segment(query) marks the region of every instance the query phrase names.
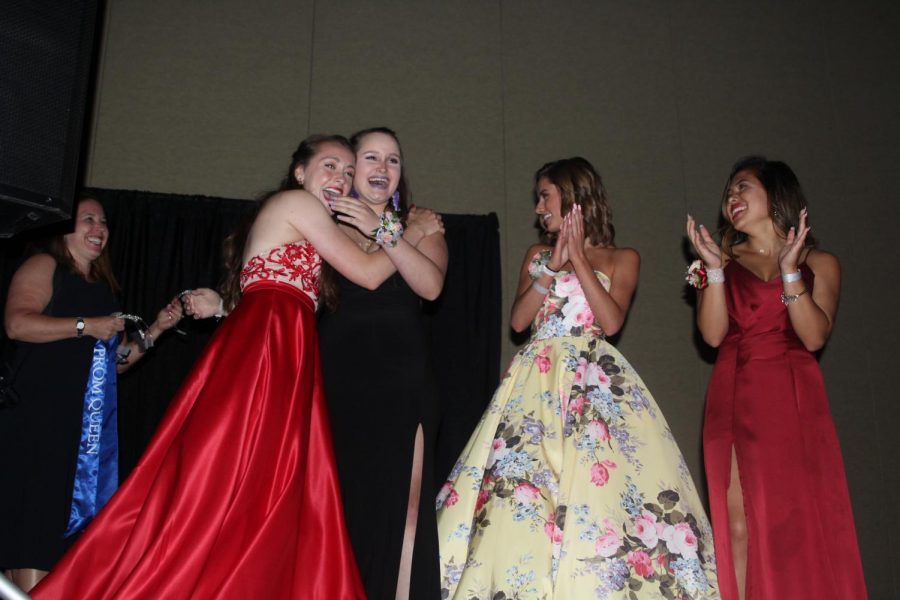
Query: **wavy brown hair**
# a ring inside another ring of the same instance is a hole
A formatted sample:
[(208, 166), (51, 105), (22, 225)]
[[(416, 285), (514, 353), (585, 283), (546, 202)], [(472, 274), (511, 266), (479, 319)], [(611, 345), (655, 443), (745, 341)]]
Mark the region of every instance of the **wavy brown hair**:
[[(797, 177), (790, 167), (785, 162), (768, 160), (765, 156), (751, 155), (738, 160), (733, 166), (727, 180), (722, 194), (721, 213), (723, 220), (719, 231), (722, 241), (722, 247), (729, 256), (734, 256), (733, 247), (747, 240), (747, 234), (736, 230), (727, 215), (729, 191), (738, 173), (745, 170), (751, 172), (761, 183), (767, 194), (769, 214), (775, 229), (780, 237), (785, 238), (791, 227), (799, 228), (800, 213), (808, 204)], [(805, 247), (814, 247), (817, 241), (808, 233), (805, 242)]]
[[(612, 224), (612, 214), (606, 190), (601, 177), (589, 161), (581, 157), (574, 157), (546, 163), (534, 175), (534, 192), (537, 199), (540, 180), (545, 178), (559, 189), (561, 197), (561, 208), (562, 216), (567, 215), (576, 203), (582, 208), (585, 232), (592, 245), (604, 247), (614, 245), (615, 230)], [(551, 246), (555, 243), (557, 234), (544, 230), (540, 239)]]
[[(255, 211), (243, 221), (236, 231), (227, 237), (223, 243), (223, 255), (225, 267), (225, 274), (220, 289), (224, 307), (229, 311), (233, 310), (241, 296), (240, 275), (243, 268), (243, 257), (249, 232), (258, 213), (270, 198), (283, 191), (303, 188), (294, 174), (298, 166), (307, 167), (322, 145), (328, 143), (335, 143), (353, 152), (351, 144), (344, 136), (338, 135), (313, 134), (304, 139), (293, 154), (286, 174), (276, 190), (268, 191), (257, 198)], [(320, 296), (327, 305), (336, 293), (336, 285), (327, 282), (323, 279), (320, 283)]]
[(73, 220), (57, 233), (48, 237), (41, 238), (30, 244), (26, 252), (30, 255), (45, 253), (53, 257), (57, 264), (72, 273), (92, 282), (104, 282), (116, 295), (122, 290), (114, 274), (109, 252), (108, 240), (98, 258), (91, 262), (89, 272), (86, 277), (77, 267), (74, 260), (65, 243), (65, 235), (74, 231), (74, 222), (77, 217), (78, 208), (83, 201), (90, 200), (96, 201), (102, 206), (102, 202), (92, 193), (88, 191), (81, 191), (77, 196), (73, 208)]

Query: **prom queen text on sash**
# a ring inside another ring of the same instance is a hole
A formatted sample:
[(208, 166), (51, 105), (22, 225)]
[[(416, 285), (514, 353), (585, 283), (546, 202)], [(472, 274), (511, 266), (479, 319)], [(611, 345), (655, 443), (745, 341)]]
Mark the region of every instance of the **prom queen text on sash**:
[(90, 399), (89, 408), (89, 432), (87, 438), (87, 454), (98, 454), (100, 449), (100, 437), (103, 419), (104, 389), (107, 373), (106, 348), (99, 344), (94, 347), (94, 354), (91, 371)]

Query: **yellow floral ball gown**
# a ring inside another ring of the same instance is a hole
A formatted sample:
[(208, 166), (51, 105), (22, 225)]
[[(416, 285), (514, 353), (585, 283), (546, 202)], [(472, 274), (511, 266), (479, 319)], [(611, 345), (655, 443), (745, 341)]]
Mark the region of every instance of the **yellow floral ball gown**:
[[(533, 324), (531, 341), (519, 351), (437, 499), (442, 585), (442, 598), (493, 600), (519, 599), (718, 598), (711, 529), (685, 461), (656, 402), (625, 358), (603, 338), (574, 272), (557, 274)], [(535, 278), (551, 254), (546, 250), (535, 255), (529, 270)], [(608, 289), (609, 277), (597, 271), (601, 283)]]

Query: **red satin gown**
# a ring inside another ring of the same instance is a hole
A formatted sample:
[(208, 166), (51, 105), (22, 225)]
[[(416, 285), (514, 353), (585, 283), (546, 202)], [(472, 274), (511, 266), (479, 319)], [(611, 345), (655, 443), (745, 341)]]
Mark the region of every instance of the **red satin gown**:
[(109, 599), (357, 599), (365, 597), (344, 523), (326, 408), (322, 394), (315, 315), (321, 259), (310, 243), (302, 242), (278, 247), (249, 261), (242, 274), (243, 296), (237, 309), (222, 323), (175, 398), (138, 466), (77, 543), (33, 592), (34, 598)]
[[(791, 326), (787, 309), (780, 300), (781, 278), (765, 282), (734, 260), (725, 267), (729, 331), (720, 348), (708, 390), (704, 429), (704, 453), (721, 596), (724, 600), (738, 599), (731, 545), (726, 496), (734, 447), (743, 493), (749, 539), (746, 592), (746, 600), (792, 599), (853, 600), (867, 597), (841, 452), (829, 408), (823, 378), (815, 356), (804, 348)], [(805, 264), (800, 266), (808, 291), (812, 292), (815, 276)]]

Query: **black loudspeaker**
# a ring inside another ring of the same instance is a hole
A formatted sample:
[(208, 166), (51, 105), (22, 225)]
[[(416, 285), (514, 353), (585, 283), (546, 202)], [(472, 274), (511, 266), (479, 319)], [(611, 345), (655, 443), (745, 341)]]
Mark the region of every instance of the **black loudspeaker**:
[(0, 238), (9, 237), (22, 230), (70, 218), (79, 166), (83, 126), (98, 9), (97, 0), (1, 0), (0, 5)]

